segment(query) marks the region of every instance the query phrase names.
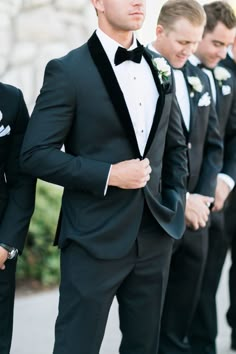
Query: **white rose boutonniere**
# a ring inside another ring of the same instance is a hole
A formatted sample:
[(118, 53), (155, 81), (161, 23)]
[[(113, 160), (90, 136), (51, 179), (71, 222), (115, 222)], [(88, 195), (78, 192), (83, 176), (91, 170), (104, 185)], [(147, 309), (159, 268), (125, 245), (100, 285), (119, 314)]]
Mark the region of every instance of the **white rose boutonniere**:
[(230, 72), (226, 69), (224, 67), (218, 66), (216, 68), (215, 66), (214, 73), (215, 79), (219, 82), (219, 86), (222, 86), (222, 82), (230, 78), (231, 76)]
[(171, 74), (171, 69), (167, 62), (164, 58), (153, 58), (152, 61), (154, 66), (157, 70), (158, 72), (158, 76), (161, 83), (162, 84), (168, 81), (169, 77)]
[(190, 94), (191, 97), (194, 97), (194, 91), (200, 93), (202, 92), (203, 88), (203, 86), (200, 79), (198, 77), (194, 76), (189, 76), (187, 79), (189, 84), (191, 85), (192, 89), (191, 93)]

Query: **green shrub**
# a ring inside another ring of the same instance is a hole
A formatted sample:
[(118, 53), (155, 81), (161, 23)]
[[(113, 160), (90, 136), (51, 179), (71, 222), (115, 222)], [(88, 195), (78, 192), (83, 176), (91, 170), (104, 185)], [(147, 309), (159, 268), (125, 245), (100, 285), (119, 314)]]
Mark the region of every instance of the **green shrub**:
[(36, 191), (36, 198), (35, 211), (32, 218), (24, 251), (18, 260), (17, 273), (17, 282), (22, 283), (26, 282), (33, 285), (36, 284), (44, 286), (49, 286), (57, 284), (59, 280), (59, 253), (58, 248), (53, 246), (53, 242), (57, 225), (61, 201), (62, 188), (49, 184), (38, 179)]

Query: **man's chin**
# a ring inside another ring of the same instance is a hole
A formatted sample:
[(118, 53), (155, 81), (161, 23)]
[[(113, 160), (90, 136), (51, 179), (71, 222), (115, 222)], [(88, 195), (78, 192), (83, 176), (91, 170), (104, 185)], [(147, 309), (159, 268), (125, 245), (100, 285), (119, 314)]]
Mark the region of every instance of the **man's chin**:
[(219, 64), (219, 60), (216, 61), (208, 63), (205, 63), (206, 68), (213, 69)]
[(179, 69), (183, 68), (186, 62), (187, 61), (183, 62), (180, 64), (179, 62), (178, 64), (176, 63), (172, 65), (174, 69)]

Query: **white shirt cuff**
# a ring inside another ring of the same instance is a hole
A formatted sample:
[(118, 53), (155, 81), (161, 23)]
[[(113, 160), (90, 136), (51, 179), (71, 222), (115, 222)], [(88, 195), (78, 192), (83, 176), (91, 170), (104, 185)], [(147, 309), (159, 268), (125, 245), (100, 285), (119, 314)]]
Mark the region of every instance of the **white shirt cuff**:
[(227, 174), (221, 173), (217, 175), (219, 176), (218, 177), (222, 179), (229, 187), (231, 191), (232, 191), (235, 185), (235, 183), (233, 179), (229, 176)]
[(109, 170), (106, 183), (104, 191), (104, 196), (105, 196), (107, 192), (109, 179), (112, 167), (112, 165), (111, 165)]

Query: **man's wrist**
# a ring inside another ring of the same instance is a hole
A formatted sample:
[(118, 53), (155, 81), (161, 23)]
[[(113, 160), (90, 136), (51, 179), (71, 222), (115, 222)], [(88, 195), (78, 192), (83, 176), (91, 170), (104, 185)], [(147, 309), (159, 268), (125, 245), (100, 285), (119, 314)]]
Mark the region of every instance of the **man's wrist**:
[(18, 254), (18, 249), (15, 248), (7, 245), (4, 243), (0, 243), (0, 246), (3, 248), (7, 251), (8, 251), (8, 259), (11, 259), (15, 258)]

